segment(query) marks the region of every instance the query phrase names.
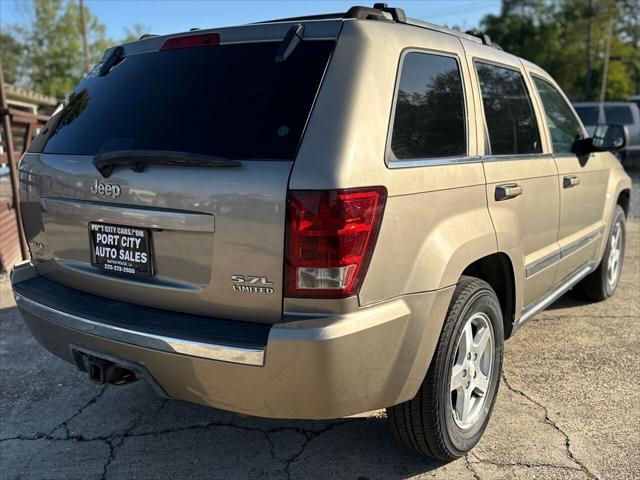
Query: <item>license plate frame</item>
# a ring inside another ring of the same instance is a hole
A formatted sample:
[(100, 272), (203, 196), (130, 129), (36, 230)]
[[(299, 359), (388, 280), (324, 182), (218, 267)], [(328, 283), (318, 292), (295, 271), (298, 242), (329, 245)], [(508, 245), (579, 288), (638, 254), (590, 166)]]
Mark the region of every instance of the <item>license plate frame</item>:
[(100, 222), (89, 222), (88, 228), (91, 262), (92, 266), (99, 268), (102, 272), (133, 278), (147, 278), (155, 275), (152, 234), (150, 229), (132, 226), (112, 224)]

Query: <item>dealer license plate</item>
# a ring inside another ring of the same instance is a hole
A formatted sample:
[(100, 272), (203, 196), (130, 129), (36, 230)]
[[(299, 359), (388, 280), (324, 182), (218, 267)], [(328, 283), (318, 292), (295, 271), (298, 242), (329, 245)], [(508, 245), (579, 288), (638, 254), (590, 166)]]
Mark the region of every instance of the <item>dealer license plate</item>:
[(129, 276), (150, 276), (154, 274), (153, 267), (153, 258), (150, 231), (142, 228), (100, 223), (89, 223), (89, 230), (91, 249), (91, 264), (107, 272), (122, 274)]

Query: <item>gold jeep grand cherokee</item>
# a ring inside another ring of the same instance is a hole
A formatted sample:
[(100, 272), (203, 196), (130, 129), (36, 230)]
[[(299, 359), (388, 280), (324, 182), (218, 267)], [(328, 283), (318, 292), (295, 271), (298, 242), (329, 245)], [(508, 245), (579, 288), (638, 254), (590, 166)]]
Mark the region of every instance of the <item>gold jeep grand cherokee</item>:
[(564, 94), (546, 72), (481, 38), (407, 18), (402, 10), (376, 4), (374, 8), (354, 7), (344, 14), (276, 20), (250, 25), (144, 38), (109, 50), (36, 139), (20, 163), (21, 209), (33, 259), (15, 268), (11, 279), (18, 306), (34, 337), (51, 352), (74, 364), (97, 382), (122, 383), (145, 377), (160, 394), (251, 415), (323, 420), (386, 407), (392, 428), (403, 445), (444, 461), (461, 456), (476, 444), (488, 423), (500, 381), (504, 342), (527, 320), (574, 287), (590, 300), (604, 300), (615, 292), (622, 267), (631, 182), (610, 150), (624, 146), (625, 134), (619, 125), (601, 125), (590, 139)]

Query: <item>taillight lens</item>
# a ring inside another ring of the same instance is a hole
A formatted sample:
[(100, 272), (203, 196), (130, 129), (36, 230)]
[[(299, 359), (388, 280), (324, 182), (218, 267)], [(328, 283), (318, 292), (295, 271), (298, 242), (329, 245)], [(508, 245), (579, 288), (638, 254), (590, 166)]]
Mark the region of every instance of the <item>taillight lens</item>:
[(387, 194), (385, 187), (371, 187), (358, 189), (323, 191), (289, 191), (287, 203), (286, 293), (288, 297), (343, 298), (356, 294), (363, 280), (376, 240), (381, 221)]
[(161, 50), (167, 50), (185, 48), (202, 46), (213, 45), (219, 45), (220, 41), (220, 35), (217, 33), (208, 33), (206, 34), (195, 34), (176, 37), (172, 37), (166, 40), (160, 49)]

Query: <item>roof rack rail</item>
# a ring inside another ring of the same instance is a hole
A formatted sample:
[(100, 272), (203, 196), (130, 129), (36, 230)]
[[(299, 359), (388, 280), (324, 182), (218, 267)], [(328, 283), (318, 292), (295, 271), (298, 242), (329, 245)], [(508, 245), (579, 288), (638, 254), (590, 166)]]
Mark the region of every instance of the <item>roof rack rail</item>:
[(477, 29), (473, 29), (465, 32), (467, 34), (476, 37), (480, 39), (484, 45), (495, 48), (499, 50), (503, 50), (501, 46), (493, 42), (489, 35)]
[(256, 22), (253, 24), (260, 24), (280, 22), (298, 22), (318, 20), (356, 19), (363, 20), (374, 20), (401, 23), (416, 27), (423, 28), (460, 37), (501, 50), (503, 49), (491, 40), (489, 36), (478, 30), (470, 30), (464, 33), (458, 30), (407, 17), (403, 9), (393, 7), (389, 7), (387, 3), (375, 3), (373, 7), (355, 6), (351, 7), (347, 12), (283, 18)]
[(268, 23), (285, 22), (304, 21), (323, 20), (340, 19), (344, 18), (345, 14), (344, 12), (336, 12), (338, 13), (333, 13), (313, 15), (306, 16), (288, 17), (284, 18), (267, 20), (256, 22), (251, 23), (252, 25), (256, 25)]
[(380, 20), (383, 21), (393, 21), (401, 23), (406, 23), (406, 14), (401, 8), (391, 8), (385, 3), (376, 3), (373, 7), (353, 6), (346, 12), (324, 14), (305, 16), (290, 17), (263, 21), (252, 23), (259, 24), (281, 22), (308, 21), (319, 20), (342, 19)]
[(375, 3), (373, 7), (374, 9), (378, 9), (384, 12), (391, 14), (393, 20), (399, 23), (406, 23), (407, 19), (406, 15), (403, 9), (399, 8), (392, 8), (388, 7), (388, 4), (384, 3)]

